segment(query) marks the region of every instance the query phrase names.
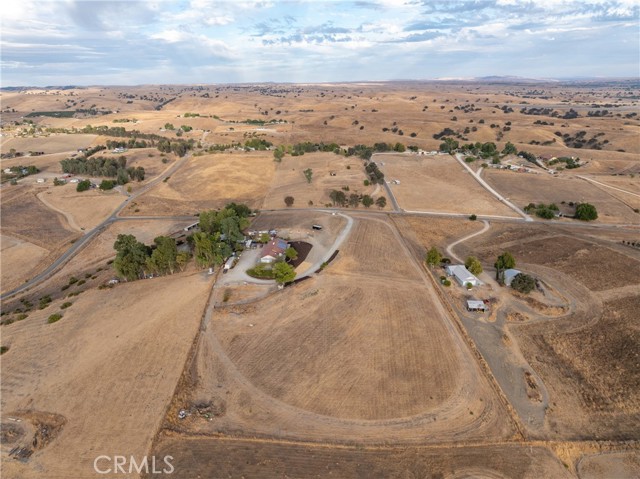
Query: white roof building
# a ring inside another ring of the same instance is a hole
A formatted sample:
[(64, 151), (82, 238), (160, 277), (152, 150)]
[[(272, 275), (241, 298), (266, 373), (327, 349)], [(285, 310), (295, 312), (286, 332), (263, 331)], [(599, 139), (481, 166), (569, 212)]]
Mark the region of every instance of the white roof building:
[(467, 300), (467, 310), (470, 311), (484, 311), (487, 309), (486, 306), (483, 301), (477, 300)]
[(449, 276), (453, 276), (460, 285), (465, 286), (468, 282), (473, 286), (478, 286), (483, 284), (477, 277), (470, 273), (464, 265), (451, 265), (446, 267), (446, 271)]
[(512, 281), (515, 277), (516, 275), (521, 273), (522, 272), (516, 269), (506, 269), (504, 273), (504, 281), (506, 286), (510, 286)]

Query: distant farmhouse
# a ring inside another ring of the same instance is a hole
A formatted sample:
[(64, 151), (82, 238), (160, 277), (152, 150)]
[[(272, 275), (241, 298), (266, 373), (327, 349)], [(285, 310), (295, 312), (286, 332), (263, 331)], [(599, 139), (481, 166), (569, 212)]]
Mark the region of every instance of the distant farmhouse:
[(451, 265), (446, 267), (446, 271), (449, 276), (453, 276), (458, 283), (462, 286), (467, 286), (465, 285), (470, 284), (473, 286), (478, 286), (483, 284), (478, 278), (468, 271), (464, 265)]
[(267, 244), (263, 249), (260, 261), (262, 263), (270, 264), (275, 262), (283, 256), (289, 244), (284, 240), (279, 238), (275, 238)]

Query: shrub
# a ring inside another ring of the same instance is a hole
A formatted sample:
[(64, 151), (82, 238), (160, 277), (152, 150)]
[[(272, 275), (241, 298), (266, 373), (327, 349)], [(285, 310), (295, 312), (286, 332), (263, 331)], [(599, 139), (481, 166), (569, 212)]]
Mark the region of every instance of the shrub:
[(0, 346), (0, 355), (6, 353), (9, 349), (9, 347), (7, 346)]
[(63, 303), (60, 307), (62, 309), (66, 309), (70, 307), (73, 303), (71, 302), (67, 302)]
[(60, 320), (63, 316), (63, 315), (59, 313), (55, 313), (55, 314), (50, 315), (47, 321), (48, 324), (51, 324), (56, 322)]
[(536, 283), (534, 278), (527, 274), (519, 273), (513, 279), (511, 283), (511, 287), (515, 290), (521, 293), (526, 294), (530, 293), (535, 287)]
[(594, 220), (598, 218), (597, 210), (594, 206), (588, 203), (579, 203), (576, 208), (575, 218), (584, 221), (590, 221)]
[(50, 296), (48, 295), (47, 295), (39, 299), (39, 309), (44, 309), (50, 304), (52, 300)]
[(228, 289), (225, 289), (223, 296), (223, 302), (228, 302), (230, 298), (232, 293), (231, 289), (227, 288)]
[(112, 180), (105, 180), (107, 179), (103, 180), (99, 186), (100, 189), (104, 191), (113, 189), (115, 187), (116, 183)]
[(477, 219), (477, 215), (475, 214), (473, 214), (469, 216), (469, 220), (474, 221), (478, 220)]
[(447, 279), (445, 279), (442, 284), (447, 287), (451, 286), (451, 281)]
[(284, 199), (284, 201), (287, 207), (291, 207), (294, 203), (294, 197), (290, 196), (286, 196)]
[(29, 315), (25, 313), (21, 313), (16, 317), (16, 321), (20, 321), (26, 319), (28, 316)]
[(77, 185), (76, 190), (77, 192), (81, 192), (89, 190), (91, 186), (91, 184), (89, 180), (81, 180)]
[(69, 280), (68, 282), (70, 286), (71, 285), (74, 284), (78, 282), (78, 279), (77, 278), (72, 276)]

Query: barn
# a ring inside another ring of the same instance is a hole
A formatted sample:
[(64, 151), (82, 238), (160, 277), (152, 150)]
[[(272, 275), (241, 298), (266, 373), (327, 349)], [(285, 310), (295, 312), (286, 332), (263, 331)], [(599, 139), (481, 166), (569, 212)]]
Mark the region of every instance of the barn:
[(460, 285), (465, 286), (469, 283), (473, 286), (478, 286), (483, 284), (478, 278), (468, 271), (464, 265), (450, 265), (446, 267), (446, 271), (449, 276), (453, 276)]
[(521, 273), (522, 272), (516, 269), (508, 269), (504, 271), (504, 282), (506, 286), (511, 286), (511, 283), (515, 277), (517, 275)]

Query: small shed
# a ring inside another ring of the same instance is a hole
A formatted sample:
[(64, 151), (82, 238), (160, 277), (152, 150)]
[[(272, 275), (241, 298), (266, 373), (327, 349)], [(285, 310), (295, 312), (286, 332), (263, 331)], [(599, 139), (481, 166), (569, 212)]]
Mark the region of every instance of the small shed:
[(506, 286), (511, 286), (511, 283), (515, 276), (521, 273), (521, 271), (516, 269), (506, 269), (504, 273), (504, 282)]
[(467, 301), (467, 310), (470, 311), (480, 311), (484, 312), (487, 308), (484, 302), (479, 300), (471, 299)]

